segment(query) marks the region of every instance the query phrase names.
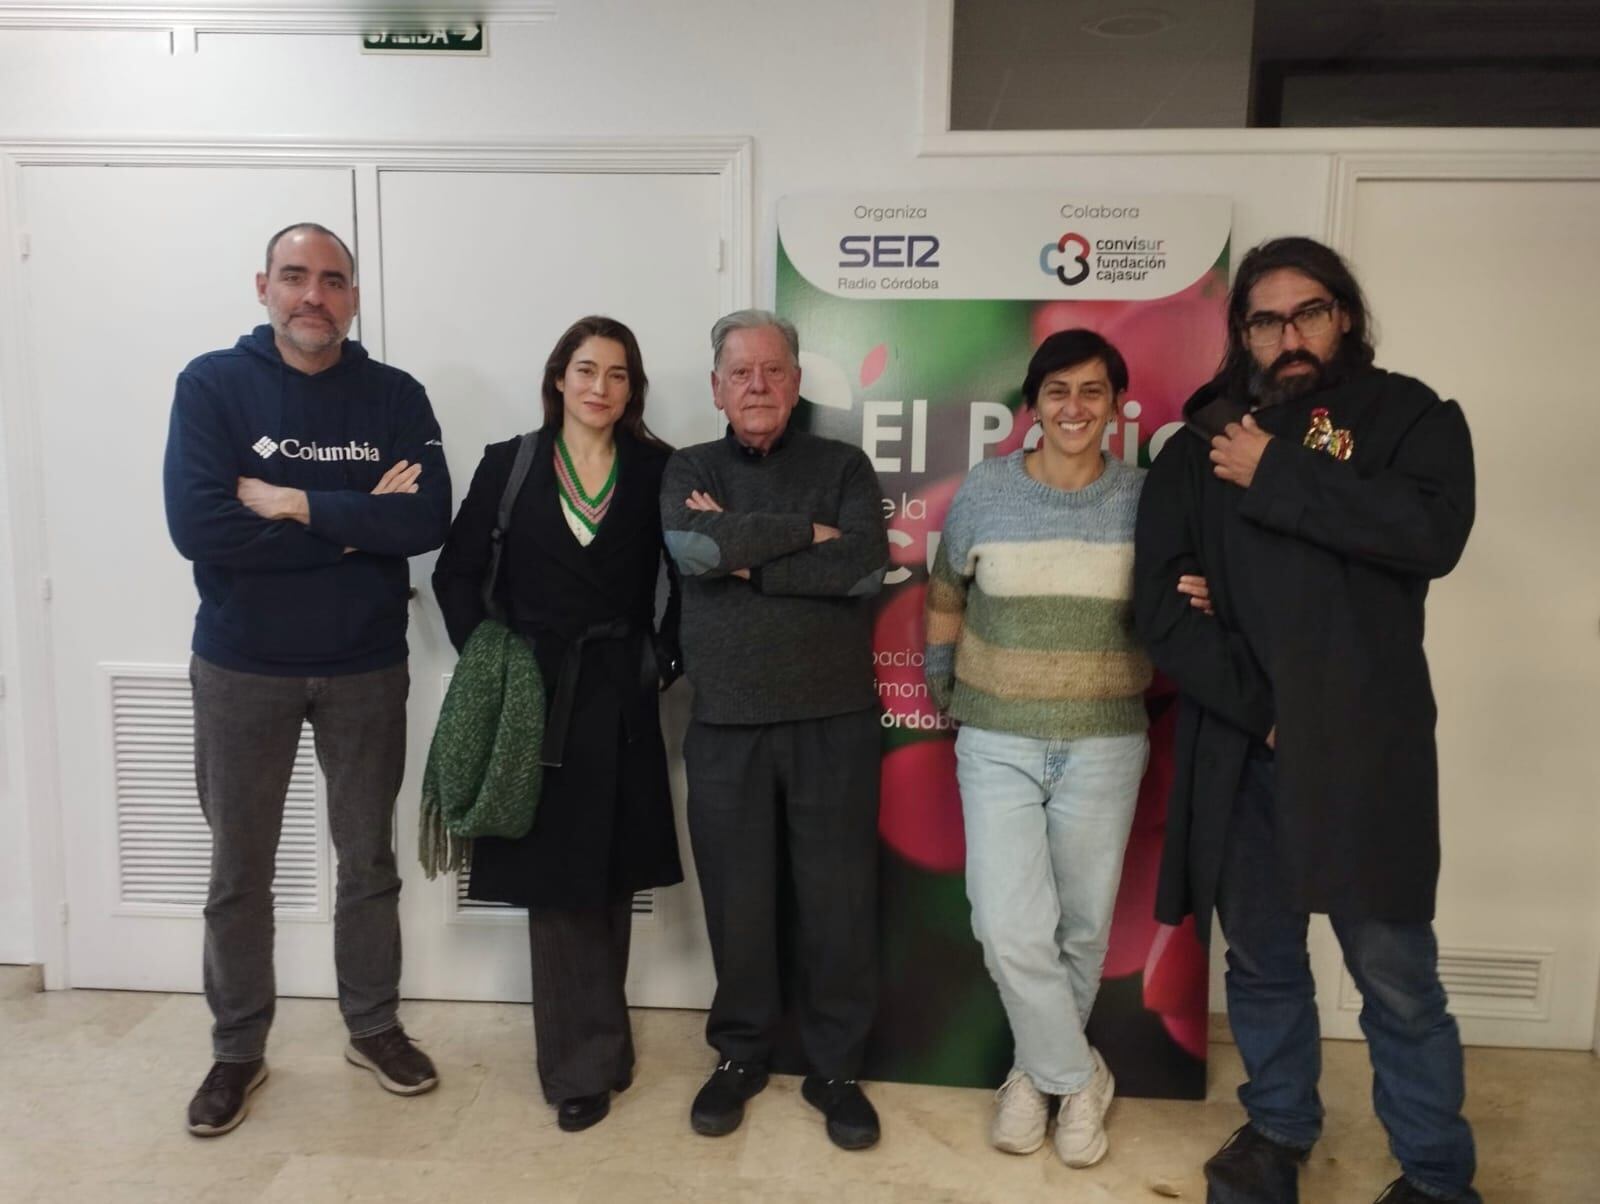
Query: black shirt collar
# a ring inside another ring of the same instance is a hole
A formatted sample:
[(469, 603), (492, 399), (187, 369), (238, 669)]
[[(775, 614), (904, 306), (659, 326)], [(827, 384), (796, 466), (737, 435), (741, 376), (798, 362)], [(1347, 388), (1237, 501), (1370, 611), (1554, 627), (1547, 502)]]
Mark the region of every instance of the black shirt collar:
[(749, 459), (762, 459), (782, 449), (788, 442), (793, 428), (792, 423), (785, 426), (784, 430), (769, 448), (764, 451), (750, 447), (739, 440), (730, 424), (725, 427), (725, 438), (738, 453)]

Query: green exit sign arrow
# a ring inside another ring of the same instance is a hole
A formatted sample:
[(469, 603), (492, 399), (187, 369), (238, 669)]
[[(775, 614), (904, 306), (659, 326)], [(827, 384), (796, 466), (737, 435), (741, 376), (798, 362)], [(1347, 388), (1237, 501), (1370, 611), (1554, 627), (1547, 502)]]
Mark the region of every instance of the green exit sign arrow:
[(464, 23), (455, 25), (421, 29), (386, 30), (363, 34), (362, 49), (364, 53), (393, 54), (424, 54), (487, 55), (486, 28), (482, 23)]

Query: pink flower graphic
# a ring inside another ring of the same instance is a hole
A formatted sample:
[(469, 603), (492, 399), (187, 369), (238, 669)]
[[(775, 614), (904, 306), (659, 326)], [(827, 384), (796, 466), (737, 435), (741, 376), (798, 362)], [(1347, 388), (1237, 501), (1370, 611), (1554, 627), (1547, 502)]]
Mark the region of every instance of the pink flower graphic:
[(869, 386), (881, 376), (887, 364), (888, 349), (886, 344), (880, 343), (865, 356), (860, 366), (859, 375), (860, 382), (863, 387)]
[(947, 739), (927, 739), (905, 745), (889, 753), (882, 761), (882, 789), (879, 822), (880, 837), (900, 856), (925, 869), (939, 873), (961, 873), (965, 865), (965, 847), (960, 795), (956, 783), (954, 742)]

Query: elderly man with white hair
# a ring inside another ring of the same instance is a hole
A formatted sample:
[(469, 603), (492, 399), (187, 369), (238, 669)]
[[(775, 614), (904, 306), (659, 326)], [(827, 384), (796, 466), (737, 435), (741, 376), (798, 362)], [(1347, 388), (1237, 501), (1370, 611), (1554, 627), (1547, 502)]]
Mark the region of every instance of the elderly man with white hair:
[(763, 310), (727, 314), (713, 327), (712, 397), (729, 424), (724, 438), (676, 451), (665, 470), (661, 503), (665, 542), (683, 577), (682, 639), (685, 671), (695, 689), (694, 717), (683, 747), (689, 784), (689, 824), (718, 980), (706, 1032), (720, 1062), (693, 1102), (690, 1124), (703, 1136), (730, 1134), (742, 1121), (745, 1101), (765, 1087), (775, 1029), (781, 1016), (779, 902), (785, 872), (793, 881), (800, 980), (797, 1007), (801, 1040), (811, 1068), (802, 1095), (825, 1116), (829, 1138), (845, 1149), (864, 1149), (879, 1140), (878, 1116), (856, 1083), (877, 993), (876, 871), (880, 730), (871, 648), (871, 599), (880, 589), (889, 558), (880, 486), (861, 449), (794, 429), (790, 420), (799, 399), (798, 337), (791, 323)]

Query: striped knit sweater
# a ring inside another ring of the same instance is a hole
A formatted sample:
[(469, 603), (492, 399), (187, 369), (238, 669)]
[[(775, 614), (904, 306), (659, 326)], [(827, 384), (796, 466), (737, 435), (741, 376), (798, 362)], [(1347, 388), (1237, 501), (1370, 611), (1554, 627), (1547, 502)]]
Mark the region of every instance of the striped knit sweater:
[(1151, 666), (1133, 634), (1132, 601), (1135, 515), (1145, 472), (1110, 456), (1099, 479), (1077, 492), (1054, 489), (1029, 477), (1020, 451), (980, 463), (970, 472), (951, 505), (930, 577), (926, 611), (926, 678), (935, 704), (956, 720), (981, 728), (1049, 739), (1135, 733), (1148, 726), (1142, 695), (1151, 680)]

